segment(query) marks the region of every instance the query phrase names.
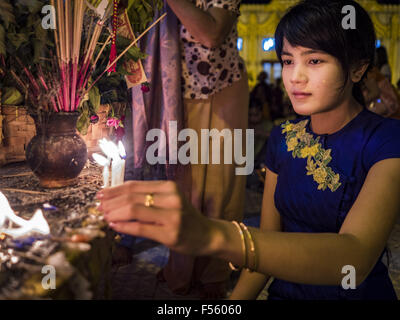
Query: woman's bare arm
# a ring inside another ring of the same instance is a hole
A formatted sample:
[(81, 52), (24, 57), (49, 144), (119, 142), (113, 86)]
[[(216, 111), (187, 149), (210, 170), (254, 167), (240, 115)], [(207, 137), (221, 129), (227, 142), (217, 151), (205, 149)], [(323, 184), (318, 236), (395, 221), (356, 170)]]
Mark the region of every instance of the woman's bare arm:
[[(252, 229), (260, 259), (259, 272), (292, 282), (319, 285), (340, 285), (343, 277), (342, 270), (343, 266), (350, 265), (355, 267), (357, 285), (364, 281), (377, 261), (386, 244), (397, 218), (400, 206), (400, 159), (386, 159), (375, 164), (370, 170), (362, 188), (354, 204), (348, 214), (338, 234), (332, 233), (300, 233), (268, 232)], [(234, 257), (239, 264), (242, 258), (238, 253), (240, 249), (240, 239), (237, 235), (235, 244), (229, 245), (225, 249), (219, 248), (218, 256), (227, 260)], [(227, 222), (219, 222), (221, 228), (230, 231), (231, 236), (236, 230)]]
[[(261, 216), (260, 229), (266, 231), (281, 231), (281, 222), (279, 213), (275, 206), (274, 197), (277, 179), (277, 174), (267, 169), (263, 196)], [(243, 270), (237, 283), (229, 299), (234, 300), (255, 300), (258, 296), (263, 288), (264, 288), (270, 277), (266, 275), (256, 272), (251, 273), (245, 270)]]
[(167, 0), (167, 3), (185, 27), (194, 38), (203, 45), (210, 48), (217, 47), (221, 44), (227, 36), (236, 20), (236, 14), (227, 10), (219, 8), (210, 8), (209, 10), (205, 11), (197, 7), (191, 2), (187, 0)]
[[(340, 285), (343, 277), (342, 268), (346, 265), (352, 265), (356, 270), (356, 285), (362, 283), (377, 261), (386, 244), (397, 218), (400, 206), (400, 159), (387, 159), (378, 162), (370, 169), (361, 191), (343, 223), (339, 233), (293, 233), (262, 230), (251, 228), (258, 252), (259, 260), (258, 273), (293, 282), (318, 285)], [(182, 195), (177, 188), (175, 183), (166, 181), (138, 181), (103, 190), (99, 195), (103, 199), (100, 209), (104, 211), (106, 219), (115, 231), (149, 238), (162, 243), (174, 250), (185, 254), (208, 255), (224, 259), (238, 266), (244, 262), (240, 236), (235, 226), (228, 221), (208, 219), (195, 209)], [(146, 207), (143, 203), (147, 193), (154, 193), (155, 207)]]

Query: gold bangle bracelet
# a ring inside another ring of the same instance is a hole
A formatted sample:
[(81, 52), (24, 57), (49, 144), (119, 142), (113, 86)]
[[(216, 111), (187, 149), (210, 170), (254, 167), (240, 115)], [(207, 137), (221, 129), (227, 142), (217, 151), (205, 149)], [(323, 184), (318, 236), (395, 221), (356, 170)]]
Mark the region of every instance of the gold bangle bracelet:
[[(240, 225), (245, 232), (246, 235), (249, 240), (250, 244), (250, 252), (253, 257), (253, 266), (252, 270), (250, 267), (250, 263), (249, 262), (249, 267), (245, 269), (247, 269), (250, 272), (256, 271), (257, 267), (257, 258), (255, 248), (255, 244), (252, 237), (251, 233), (245, 224), (241, 222)], [(250, 257), (248, 260), (250, 261)]]
[[(243, 231), (238, 222), (234, 221), (231, 221), (236, 227), (238, 230), (241, 238), (242, 246), (242, 250), (244, 258), (244, 266), (246, 266), (247, 259), (246, 254), (246, 246), (245, 242), (244, 235)], [(237, 271), (241, 269), (236, 267), (230, 262), (229, 261), (229, 266), (233, 271)]]

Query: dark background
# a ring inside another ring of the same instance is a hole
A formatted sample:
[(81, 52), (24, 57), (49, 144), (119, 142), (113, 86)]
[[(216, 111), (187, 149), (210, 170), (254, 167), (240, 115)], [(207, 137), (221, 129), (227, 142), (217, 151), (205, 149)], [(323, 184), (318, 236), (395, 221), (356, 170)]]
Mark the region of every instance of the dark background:
[[(271, 0), (242, 0), (242, 4), (267, 4), (271, 2)], [(378, 3), (383, 4), (400, 4), (400, 0), (377, 0)], [(330, 0), (326, 0), (328, 1)]]

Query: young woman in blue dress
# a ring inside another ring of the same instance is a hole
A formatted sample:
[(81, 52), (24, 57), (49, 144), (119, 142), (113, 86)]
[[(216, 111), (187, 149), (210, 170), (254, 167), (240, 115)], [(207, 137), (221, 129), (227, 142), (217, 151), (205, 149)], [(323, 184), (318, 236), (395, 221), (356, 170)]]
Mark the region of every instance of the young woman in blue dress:
[[(397, 219), (400, 203), (400, 121), (381, 117), (367, 110), (363, 104), (361, 91), (358, 84), (374, 60), (375, 35), (373, 25), (366, 11), (353, 0), (304, 0), (289, 10), (279, 23), (275, 36), (277, 55), (283, 65), (282, 78), (294, 109), (302, 117), (285, 123), (273, 129), (268, 143), (266, 180), (263, 198), (260, 229), (247, 227), (241, 223), (206, 218), (193, 208), (172, 181), (130, 181), (121, 186), (102, 190), (98, 195), (105, 218), (114, 230), (159, 241), (174, 250), (188, 254), (213, 256), (227, 261), (232, 268), (244, 268), (230, 299), (255, 299), (271, 276), (275, 279), (270, 286), (268, 299), (396, 299), (396, 295), (382, 259), (388, 239)], [(356, 24), (354, 30), (342, 22), (350, 17), (341, 9), (349, 4), (345, 12), (353, 12)]]

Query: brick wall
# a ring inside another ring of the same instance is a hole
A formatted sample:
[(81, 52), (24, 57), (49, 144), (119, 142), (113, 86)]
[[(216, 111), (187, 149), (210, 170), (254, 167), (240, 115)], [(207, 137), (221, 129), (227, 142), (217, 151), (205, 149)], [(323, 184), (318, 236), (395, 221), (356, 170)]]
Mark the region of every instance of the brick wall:
[(2, 130), (4, 139), (0, 145), (0, 166), (9, 163), (24, 161), (25, 159), (25, 151), (26, 147), (36, 132), (34, 121), (27, 113), (26, 108), (22, 107), (8, 106), (3, 105), (0, 110), (3, 117), (2, 126), (1, 130)]

